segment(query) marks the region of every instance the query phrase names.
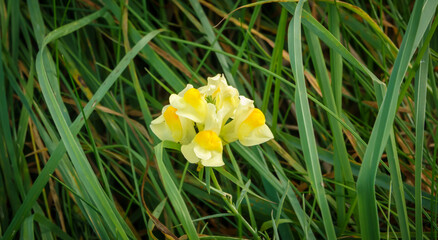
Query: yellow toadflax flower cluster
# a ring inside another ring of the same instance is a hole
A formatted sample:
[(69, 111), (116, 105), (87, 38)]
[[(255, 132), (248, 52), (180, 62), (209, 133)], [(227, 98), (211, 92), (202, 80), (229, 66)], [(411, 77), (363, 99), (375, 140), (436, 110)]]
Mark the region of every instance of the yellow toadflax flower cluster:
[(237, 89), (228, 85), (225, 78), (221, 73), (213, 77), (209, 77), (207, 85), (196, 89), (190, 84), (178, 94), (172, 94), (170, 97), (170, 105), (166, 105), (162, 111), (162, 115), (152, 121), (150, 126), (155, 135), (163, 141), (167, 140), (180, 143), (182, 144), (181, 150), (185, 158), (191, 163), (200, 163), (204, 166), (211, 167), (216, 167), (224, 165), (222, 157), (223, 145), (238, 140), (245, 146), (252, 146), (268, 141), (273, 138), (272, 133), (269, 128), (265, 123), (265, 117), (261, 110), (254, 107), (253, 101), (243, 96), (239, 96)]

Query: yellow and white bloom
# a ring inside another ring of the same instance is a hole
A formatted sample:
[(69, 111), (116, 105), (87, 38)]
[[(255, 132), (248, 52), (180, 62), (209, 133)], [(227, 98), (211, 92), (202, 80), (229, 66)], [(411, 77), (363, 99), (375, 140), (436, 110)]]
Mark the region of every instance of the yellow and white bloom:
[(222, 158), (222, 154), (223, 148), (222, 141), (219, 137), (214, 131), (210, 130), (203, 130), (198, 133), (190, 144), (184, 145), (181, 147), (181, 151), (186, 159), (191, 163), (196, 163), (201, 162), (202, 166), (213, 167), (217, 167), (225, 165)]
[[(184, 90), (177, 94), (172, 94), (169, 99), (170, 104), (164, 107), (160, 116), (156, 119), (152, 121), (150, 126), (153, 132), (162, 140), (167, 140), (182, 143), (181, 151), (186, 159), (191, 163), (199, 163), (204, 166), (211, 167), (218, 167), (224, 165), (222, 154), (224, 144), (239, 140), (244, 146), (252, 146), (268, 141), (273, 138), (272, 132), (266, 124), (264, 114), (258, 109), (254, 107), (253, 101), (243, 96), (239, 96), (238, 89), (228, 85), (225, 78), (221, 73), (213, 77), (208, 77), (208, 85), (195, 89), (192, 85), (188, 84)], [(232, 119), (228, 124), (224, 125), (230, 118)]]
[(212, 103), (208, 103), (208, 113), (206, 117), (204, 125), (197, 125), (200, 129), (199, 133), (194, 137), (191, 143), (182, 146), (181, 150), (184, 156), (188, 161), (192, 163), (196, 163), (200, 162), (203, 166), (212, 167), (216, 167), (225, 165), (222, 159), (223, 143), (219, 136), (220, 130), (222, 123), (222, 119), (218, 117), (216, 111), (216, 107)]
[(167, 140), (177, 142), (184, 144), (189, 143), (193, 138), (196, 134), (194, 127), (194, 123), (190, 120), (184, 117), (176, 115), (177, 109), (167, 104), (162, 111), (162, 115), (152, 121), (150, 126), (155, 135), (162, 141)]
[(224, 140), (229, 143), (234, 141), (239, 140), (242, 145), (248, 146), (252, 146), (263, 143), (272, 139), (273, 135), (269, 128), (265, 123), (265, 117), (262, 111), (254, 107), (253, 101), (243, 96), (240, 96), (240, 103), (236, 111), (234, 119), (229, 123), (222, 128), (221, 134)]
[(239, 93), (237, 89), (233, 87), (228, 85), (225, 78), (222, 74), (217, 74), (216, 76), (208, 78), (208, 85), (200, 88), (199, 87), (199, 91), (207, 96), (210, 96), (213, 100), (217, 109), (217, 114), (225, 121), (233, 115), (236, 109), (239, 104)]
[(177, 95), (173, 93), (170, 97), (170, 105), (177, 109), (176, 114), (183, 117), (187, 118), (197, 123), (201, 123), (204, 121), (207, 114), (207, 103), (203, 94), (201, 94), (199, 90), (194, 88), (191, 84), (188, 84), (186, 88)]

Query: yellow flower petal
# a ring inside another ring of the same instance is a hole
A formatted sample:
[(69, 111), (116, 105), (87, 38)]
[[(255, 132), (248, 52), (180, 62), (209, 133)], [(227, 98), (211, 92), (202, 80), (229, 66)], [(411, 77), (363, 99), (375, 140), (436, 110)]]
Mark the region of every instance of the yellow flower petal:
[(194, 138), (190, 144), (184, 145), (181, 148), (182, 153), (187, 160), (192, 163), (196, 163), (200, 161), (203, 166), (212, 167), (216, 167), (225, 165), (222, 159), (222, 154), (223, 148), (221, 140), (215, 132), (211, 130), (205, 130), (199, 132)]
[(262, 111), (256, 108), (254, 108), (248, 117), (244, 120), (243, 124), (247, 124), (254, 128), (262, 125), (265, 124), (265, 117)]
[(178, 142), (182, 139), (183, 134), (183, 130), (181, 122), (179, 117), (176, 113), (177, 109), (171, 106), (169, 106), (163, 114), (165, 120), (167, 125), (169, 126), (170, 130), (175, 141)]
[(155, 119), (151, 122), (150, 127), (153, 132), (159, 139), (163, 141), (165, 140), (174, 141), (174, 139), (172, 135), (172, 133), (165, 120), (163, 115), (160, 115), (159, 117)]
[(188, 91), (184, 94), (183, 99), (193, 107), (195, 108), (199, 106), (203, 99), (202, 95), (201, 94), (198, 89), (192, 88), (188, 90), (186, 90)]
[(268, 126), (265, 124), (263, 125), (258, 127), (254, 129), (246, 136), (241, 138), (239, 138), (239, 141), (242, 145), (247, 146), (252, 146), (260, 144), (268, 141), (272, 139), (273, 139), (273, 135), (271, 131)]
[(162, 111), (162, 115), (152, 121), (150, 125), (151, 129), (158, 138), (163, 141), (166, 140), (177, 142), (184, 144), (190, 143), (193, 139), (196, 134), (193, 121), (190, 120), (184, 117), (178, 116), (176, 113), (177, 110), (173, 107), (167, 104)]
[(177, 95), (173, 93), (169, 98), (171, 106), (177, 109), (176, 114), (183, 117), (187, 118), (195, 122), (200, 123), (204, 121), (207, 114), (207, 103), (202, 94), (189, 83), (186, 88), (181, 92)]
[(265, 124), (265, 117), (263, 113), (258, 109), (254, 108), (249, 115), (241, 124), (239, 127), (238, 131), (238, 135), (239, 139), (243, 138), (247, 136), (256, 128), (261, 126)]
[(224, 163), (222, 157), (222, 152), (218, 152), (214, 151), (213, 150), (211, 158), (207, 159), (201, 159), (201, 164), (208, 167), (219, 167), (224, 165)]
[(182, 145), (181, 148), (181, 152), (182, 152), (184, 157), (191, 163), (196, 163), (200, 161), (200, 160), (196, 155), (194, 151), (195, 142), (194, 144), (193, 142), (191, 143), (186, 145)]
[(266, 120), (264, 114), (258, 108), (254, 108), (253, 101), (242, 96), (240, 96), (240, 102), (238, 107), (235, 113), (234, 119), (223, 127), (221, 131), (221, 136), (228, 144), (239, 139), (240, 143), (246, 146), (251, 146), (259, 144), (268, 141), (273, 138), (272, 132), (270, 131), (269, 127), (265, 124)]
[(210, 130), (205, 130), (200, 132), (195, 136), (194, 140), (198, 145), (207, 150), (222, 151), (223, 149), (221, 140), (215, 132)]

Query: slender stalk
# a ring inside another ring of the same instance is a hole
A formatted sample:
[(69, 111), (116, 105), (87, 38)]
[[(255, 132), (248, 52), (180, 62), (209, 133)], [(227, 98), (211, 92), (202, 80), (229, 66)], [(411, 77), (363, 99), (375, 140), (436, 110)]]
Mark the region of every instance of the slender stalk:
[[(231, 213), (233, 213), (235, 217), (239, 219), (244, 225), (252, 234), (255, 239), (261, 239), (257, 231), (252, 228), (252, 227), (246, 220), (238, 211), (236, 207), (232, 204), (231, 199), (226, 198), (225, 196), (221, 195), (221, 197), (231, 211)], [(209, 168), (209, 169), (211, 172), (211, 178), (215, 187), (219, 190), (222, 191), (222, 189), (219, 184), (213, 170), (213, 168)]]

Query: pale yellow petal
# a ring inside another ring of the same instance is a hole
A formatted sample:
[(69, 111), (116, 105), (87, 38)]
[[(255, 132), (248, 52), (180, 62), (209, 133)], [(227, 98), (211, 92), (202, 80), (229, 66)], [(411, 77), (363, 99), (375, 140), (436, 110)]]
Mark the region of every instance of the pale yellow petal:
[(171, 106), (168, 106), (164, 111), (162, 115), (163, 115), (167, 126), (168, 126), (175, 142), (180, 142), (183, 136), (183, 128), (181, 123), (180, 118), (176, 113), (177, 109)]
[(184, 95), (189, 89), (194, 88), (193, 85), (189, 84), (187, 84), (185, 88), (177, 94), (179, 95), (177, 96), (183, 97)]
[(212, 157), (212, 153), (211, 152), (213, 151), (205, 149), (200, 146), (195, 144), (194, 151), (197, 157), (201, 159), (202, 160), (206, 160), (211, 158)]
[(223, 127), (222, 127), (220, 136), (223, 138), (226, 143), (230, 143), (235, 141), (238, 140), (236, 125), (236, 120), (233, 120), (227, 124)]
[(185, 158), (191, 163), (195, 163), (199, 162), (200, 159), (197, 157), (194, 151), (194, 147), (195, 145), (192, 141), (192, 143), (186, 145), (182, 145), (181, 147), (181, 151)]
[(240, 143), (245, 146), (252, 146), (260, 144), (268, 141), (272, 139), (273, 139), (273, 135), (271, 131), (268, 126), (265, 124), (261, 126), (254, 129), (248, 135), (244, 137), (239, 139)]
[(239, 95), (238, 91), (234, 87), (228, 86), (216, 97), (216, 106), (218, 110), (218, 114), (217, 115), (219, 116), (225, 121), (229, 118), (234, 116), (235, 113), (240, 101), (239, 99)]
[(220, 151), (220, 153), (223, 149), (222, 142), (221, 140), (215, 132), (210, 130), (203, 130), (205, 131), (201, 131), (194, 137), (194, 142), (203, 148), (209, 150)]
[(194, 122), (191, 120), (184, 117), (180, 117), (181, 123), (183, 130), (183, 136), (180, 142), (182, 143), (180, 144), (187, 144), (191, 142), (196, 134), (194, 127)]
[(214, 151), (212, 153), (212, 157), (208, 159), (201, 159), (201, 163), (203, 166), (210, 167), (219, 167), (224, 165), (224, 163), (222, 157), (222, 152), (218, 152)]
[(174, 141), (174, 139), (171, 131), (167, 125), (163, 116), (164, 115), (160, 115), (158, 118), (153, 120), (150, 125), (152, 132), (162, 141), (166, 140), (173, 141)]
[(209, 130), (214, 131), (217, 135), (218, 133), (219, 135), (222, 124), (222, 118), (217, 114), (215, 105), (210, 103), (208, 103), (208, 111), (205, 120), (205, 122), (203, 130)]
[(176, 114), (180, 116), (185, 117), (195, 122), (200, 123), (204, 121), (207, 113), (207, 103), (202, 94), (196, 88), (195, 90), (193, 87), (188, 89), (186, 88), (183, 96), (172, 94), (169, 99), (172, 106), (177, 109)]
[(265, 124), (265, 117), (263, 113), (259, 109), (255, 108), (251, 110), (251, 111), (247, 116), (245, 120), (242, 121), (238, 127), (238, 138), (240, 139), (244, 138), (250, 134), (256, 128), (261, 126)]

